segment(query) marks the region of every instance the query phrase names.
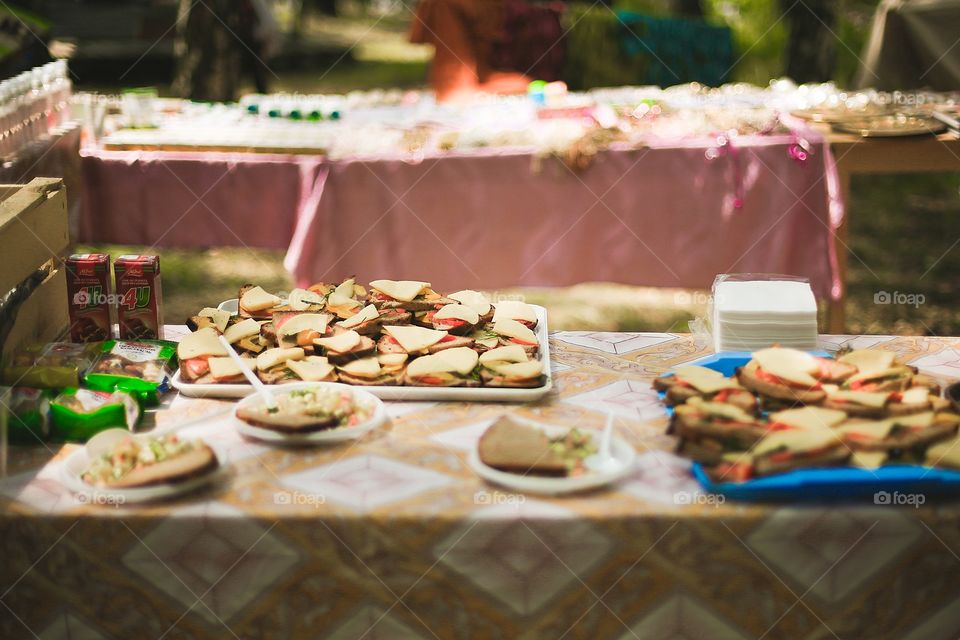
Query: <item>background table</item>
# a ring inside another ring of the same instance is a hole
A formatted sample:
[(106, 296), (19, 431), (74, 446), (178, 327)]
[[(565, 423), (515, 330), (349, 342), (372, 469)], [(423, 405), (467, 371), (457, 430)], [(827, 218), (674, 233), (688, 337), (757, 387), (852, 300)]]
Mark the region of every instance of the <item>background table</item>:
[(949, 91), (960, 89), (960, 49), (956, 48), (957, 37), (960, 32), (960, 0), (884, 0), (877, 8), (864, 56), (857, 74), (857, 85), (862, 88), (870, 87), (889, 91), (920, 88)]
[(526, 151), (482, 151), (423, 158), (406, 156), (328, 161), (308, 156), (275, 156), (86, 150), (83, 160), (85, 187), (79, 241), (194, 247), (222, 245), (289, 246), (285, 264), (301, 284), (351, 275), (374, 280), (386, 273), (399, 278), (429, 279), (438, 287), (494, 288), (522, 285), (568, 285), (590, 280), (670, 287), (709, 288), (716, 273), (728, 272), (776, 272), (809, 276), (820, 299), (837, 299), (842, 293), (832, 239), (843, 213), (827, 146), (815, 143), (812, 157), (802, 164), (789, 155), (794, 136), (747, 138), (707, 159), (706, 152), (717, 145), (711, 140), (664, 144), (636, 150), (609, 150), (598, 153), (587, 168), (577, 173), (555, 158), (539, 158)]
[[(221, 487), (173, 502), (138, 507), (83, 504), (66, 492), (56, 479), (67, 448), (19, 450), (13, 458), (14, 475), (0, 482), (0, 544), (5, 551), (0, 589), (0, 637), (38, 637), (292, 638), (325, 636), (335, 638), (797, 638), (834, 637), (920, 639), (955, 638), (959, 632), (960, 504), (930, 500), (919, 508), (858, 504), (792, 506), (721, 503), (698, 492), (687, 462), (671, 454), (673, 439), (664, 435), (666, 416), (649, 384), (657, 373), (705, 353), (688, 335), (561, 332), (552, 337), (556, 391), (542, 403), (523, 406), (465, 404), (391, 403), (392, 426), (355, 444), (315, 449), (274, 449), (238, 437), (228, 421), (229, 402), (177, 398), (154, 418), (161, 427), (197, 421), (184, 432), (205, 437), (227, 454), (234, 475)], [(556, 499), (514, 494), (482, 483), (465, 465), (465, 456), (489, 421), (506, 411), (561, 425), (600, 428), (608, 411), (617, 415), (620, 433), (636, 446), (639, 458), (635, 471), (615, 489)], [(874, 347), (891, 350), (943, 381), (960, 376), (960, 339), (824, 336), (823, 347)]]

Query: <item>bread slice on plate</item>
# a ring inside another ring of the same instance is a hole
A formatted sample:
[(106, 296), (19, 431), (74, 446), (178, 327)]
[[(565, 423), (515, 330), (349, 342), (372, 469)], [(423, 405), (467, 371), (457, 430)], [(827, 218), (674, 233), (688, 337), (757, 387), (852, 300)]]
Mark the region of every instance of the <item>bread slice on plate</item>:
[(514, 420), (505, 415), (491, 425), (479, 439), (479, 457), (484, 464), (498, 470), (523, 475), (567, 476), (567, 466), (564, 458), (553, 450), (548, 436), (537, 428)]
[(207, 474), (218, 468), (219, 464), (218, 460), (212, 449), (204, 443), (198, 442), (192, 450), (166, 460), (134, 469), (120, 478), (107, 484), (108, 487), (121, 489), (143, 487), (180, 482)]

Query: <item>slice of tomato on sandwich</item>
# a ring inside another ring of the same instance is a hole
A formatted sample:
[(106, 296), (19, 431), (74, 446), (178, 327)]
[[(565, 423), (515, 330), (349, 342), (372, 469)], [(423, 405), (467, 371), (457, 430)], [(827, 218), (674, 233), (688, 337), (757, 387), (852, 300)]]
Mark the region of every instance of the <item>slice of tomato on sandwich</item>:
[(774, 384), (777, 384), (799, 389), (812, 390), (818, 390), (822, 388), (821, 383), (817, 382), (815, 385), (811, 386), (800, 384), (783, 379), (767, 372), (762, 367), (757, 367), (754, 374), (758, 379)]
[(194, 358), (181, 361), (181, 367), (187, 370), (191, 378), (194, 379), (201, 377), (210, 371), (209, 363), (208, 360), (209, 356), (202, 356)]
[(510, 342), (523, 346), (538, 346), (537, 342), (524, 341), (524, 340), (515, 337), (509, 339), (509, 343)]

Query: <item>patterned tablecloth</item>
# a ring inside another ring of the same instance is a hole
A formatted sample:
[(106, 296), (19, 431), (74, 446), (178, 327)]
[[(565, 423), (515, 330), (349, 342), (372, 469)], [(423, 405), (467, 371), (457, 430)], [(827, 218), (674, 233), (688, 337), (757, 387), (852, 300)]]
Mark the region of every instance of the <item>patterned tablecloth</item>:
[[(917, 508), (868, 503), (806, 506), (734, 504), (698, 492), (687, 462), (669, 453), (674, 441), (664, 434), (666, 416), (649, 384), (654, 375), (706, 352), (687, 335), (563, 332), (553, 335), (555, 390), (544, 402), (526, 406), (416, 403), (391, 405), (392, 425), (354, 444), (312, 449), (279, 449), (240, 438), (229, 424), (230, 403), (174, 397), (154, 418), (161, 427), (195, 422), (184, 431), (207, 438), (226, 453), (232, 473), (221, 485), (186, 498), (149, 506), (84, 504), (65, 490), (57, 479), (66, 448), (16, 450), (11, 475), (0, 483), (0, 547), (4, 552), (0, 574), (0, 637), (7, 638), (641, 638), (955, 638), (960, 631), (960, 505), (931, 499)], [(606, 411), (617, 415), (620, 433), (637, 447), (636, 471), (616, 488), (565, 498), (522, 496), (483, 483), (466, 467), (465, 455), (490, 420), (507, 411), (557, 424), (601, 428)], [(889, 349), (941, 379), (960, 377), (960, 339), (827, 336), (828, 349), (849, 344)]]

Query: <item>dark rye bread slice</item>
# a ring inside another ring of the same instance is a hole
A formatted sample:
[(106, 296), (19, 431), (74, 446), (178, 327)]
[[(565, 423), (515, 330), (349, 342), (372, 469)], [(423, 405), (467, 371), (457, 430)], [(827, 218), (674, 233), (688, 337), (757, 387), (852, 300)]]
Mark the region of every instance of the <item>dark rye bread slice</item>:
[(108, 482), (107, 486), (113, 488), (130, 488), (143, 487), (180, 482), (205, 475), (213, 471), (219, 467), (219, 462), (211, 447), (199, 441), (192, 450), (162, 461), (135, 469), (116, 480)]
[(382, 374), (376, 378), (367, 378), (351, 375), (338, 369), (340, 381), (348, 384), (360, 386), (396, 386), (401, 384), (402, 372)]
[[(673, 385), (666, 390), (666, 399), (669, 406), (685, 404), (690, 399), (696, 397), (712, 402), (717, 401), (713, 399), (721, 392), (707, 394), (699, 391), (695, 388), (681, 385)], [(732, 390), (723, 402), (739, 408), (752, 415), (757, 415), (758, 405), (756, 398), (749, 390)]]
[(848, 439), (847, 443), (850, 448), (860, 451), (900, 451), (925, 448), (937, 442), (951, 437), (957, 433), (958, 427), (958, 422), (952, 419), (946, 419), (939, 420), (929, 427), (915, 430), (904, 429), (881, 440)]
[(551, 449), (549, 438), (544, 433), (532, 426), (515, 421), (508, 416), (502, 416), (489, 427), (480, 438), (478, 445), (479, 458), (487, 466), (503, 471), (523, 475), (566, 476), (568, 471), (564, 458)]
[(442, 378), (441, 383), (426, 383), (418, 380), (404, 373), (402, 380), (404, 385), (416, 387), (477, 387), (481, 385), (480, 381), (467, 377), (463, 377), (452, 373), (448, 374), (440, 374), (440, 376), (433, 376)]
[(237, 417), (252, 426), (288, 434), (311, 433), (330, 429), (339, 426), (339, 420), (332, 416), (320, 417), (297, 414), (293, 415), (280, 412), (270, 414), (263, 405), (258, 407), (241, 407), (237, 409)]
[[(677, 454), (703, 464), (712, 466), (721, 463), (724, 459), (724, 455), (725, 451), (720, 443), (707, 439), (682, 438), (678, 443), (676, 451)], [(749, 454), (745, 454), (744, 459), (749, 461)]]
[(820, 406), (825, 408), (843, 411), (851, 418), (863, 418), (877, 420), (893, 417), (910, 415), (932, 410), (939, 411), (949, 408), (949, 403), (940, 398), (933, 398), (925, 403), (906, 404), (901, 402), (889, 402), (882, 408), (859, 405), (853, 402), (839, 402), (832, 400), (828, 397)]
[(343, 365), (355, 360), (367, 357), (375, 354), (377, 346), (373, 339), (365, 335), (361, 335), (359, 344), (351, 351), (344, 353), (339, 353), (326, 350), (325, 354), (331, 364), (338, 365)]
[(750, 425), (735, 425), (721, 422), (717, 419), (709, 416), (694, 416), (675, 413), (671, 423), (671, 430), (682, 438), (698, 439), (703, 438), (712, 438), (729, 443), (740, 449), (747, 449), (753, 446), (767, 435), (768, 431), (762, 424)]
[[(428, 348), (426, 352), (431, 354), (448, 349), (458, 347), (472, 347), (474, 343), (473, 338), (458, 336), (454, 336), (452, 340), (447, 340), (435, 344)], [(377, 344), (377, 351), (382, 354), (407, 354), (408, 352), (401, 346), (394, 339), (388, 335), (382, 335)], [(424, 351), (408, 354), (412, 356), (423, 355)]]
[(541, 375), (533, 378), (521, 379), (509, 379), (504, 376), (485, 368), (481, 368), (481, 378), (485, 386), (501, 388), (536, 388), (545, 385), (545, 376)]
[(851, 451), (846, 447), (839, 445), (816, 455), (801, 456), (781, 461), (774, 460), (767, 456), (753, 457), (754, 471), (755, 475), (762, 476), (788, 472), (796, 469), (840, 466), (845, 464), (851, 456)]
[(804, 389), (767, 381), (756, 377), (756, 363), (752, 362), (737, 370), (736, 375), (738, 382), (744, 387), (764, 397), (783, 401), (794, 404), (818, 404), (826, 398), (826, 393), (821, 389)]

